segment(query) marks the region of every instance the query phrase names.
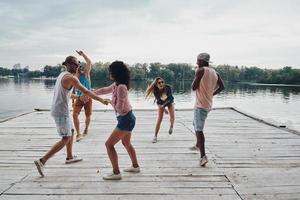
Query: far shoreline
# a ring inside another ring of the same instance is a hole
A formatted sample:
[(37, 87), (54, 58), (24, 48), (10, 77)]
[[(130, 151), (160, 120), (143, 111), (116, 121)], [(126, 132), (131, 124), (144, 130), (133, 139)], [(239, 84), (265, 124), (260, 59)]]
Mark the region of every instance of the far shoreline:
[[(268, 86), (285, 87), (300, 87), (300, 84), (271, 84), (265, 83), (247, 82), (236, 82), (224, 81), (230, 84), (244, 84), (256, 86)], [(24, 77), (6, 76), (0, 76), (1, 79), (24, 79), (41, 80), (56, 80), (56, 77)], [(131, 80), (134, 81), (142, 81), (140, 80)], [(183, 80), (186, 81), (193, 81), (191, 80)], [(149, 81), (145, 79), (144, 81)]]

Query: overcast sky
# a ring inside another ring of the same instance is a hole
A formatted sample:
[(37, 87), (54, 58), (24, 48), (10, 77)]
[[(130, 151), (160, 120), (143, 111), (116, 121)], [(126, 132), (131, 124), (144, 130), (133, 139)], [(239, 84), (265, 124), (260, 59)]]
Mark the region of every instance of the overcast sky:
[(218, 0), (214, 1), (206, 0), (96, 0), (83, 1), (75, 0), (71, 1), (63, 0), (0, 0), (0, 67), (11, 67), (16, 63), (21, 63), (22, 67), (29, 65), (31, 69), (39, 69), (47, 64), (54, 65), (63, 61), (66, 56), (75, 54), (75, 49), (83, 49), (94, 61), (111, 62), (117, 59), (132, 64), (138, 62), (142, 63), (159, 62), (164, 63), (181, 62), (195, 64), (197, 54), (201, 52), (209, 52), (214, 64), (229, 64), (234, 65), (257, 66), (263, 68), (279, 68), (285, 66), (291, 66), (300, 68), (300, 11), (300, 1), (296, 0), (243, 0)]

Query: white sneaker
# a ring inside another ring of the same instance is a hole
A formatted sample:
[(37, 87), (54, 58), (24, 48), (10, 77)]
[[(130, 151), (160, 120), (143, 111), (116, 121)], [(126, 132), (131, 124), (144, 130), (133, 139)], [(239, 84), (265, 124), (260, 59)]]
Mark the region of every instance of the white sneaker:
[(65, 164), (69, 164), (82, 161), (84, 159), (77, 157), (75, 154), (72, 159), (66, 159)]
[(117, 174), (114, 174), (113, 172), (110, 174), (108, 174), (102, 178), (105, 180), (121, 180), (122, 178), (121, 173)]
[(40, 161), (40, 159), (36, 160), (34, 162), (40, 175), (43, 177), (44, 177), (44, 173), (43, 172), (44, 168), (44, 164)]
[(189, 147), (189, 150), (194, 151), (199, 151), (199, 148), (195, 145), (196, 146)]
[(171, 127), (170, 127), (169, 132), (170, 136), (173, 132), (173, 128)]
[(136, 167), (136, 168), (132, 166), (132, 167), (124, 169), (123, 171), (125, 172), (138, 173), (140, 172), (140, 168), (138, 167)]
[(152, 143), (157, 143), (157, 137), (155, 136), (152, 141)]
[(206, 155), (202, 157), (200, 161), (200, 164), (203, 168), (208, 162), (208, 160)]

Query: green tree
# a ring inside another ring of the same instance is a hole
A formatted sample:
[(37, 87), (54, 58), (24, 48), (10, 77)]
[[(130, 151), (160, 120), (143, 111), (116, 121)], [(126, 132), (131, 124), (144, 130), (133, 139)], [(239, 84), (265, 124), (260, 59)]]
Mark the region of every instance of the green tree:
[(162, 69), (160, 72), (160, 77), (167, 81), (173, 81), (175, 80), (175, 76), (174, 72), (169, 69)]
[(160, 71), (162, 67), (163, 69), (163, 65), (159, 63), (150, 63), (150, 68), (149, 66), (150, 70), (149, 73), (149, 77), (152, 78), (152, 79), (160, 76)]
[(12, 75), (12, 74), (11, 70), (6, 68), (0, 67), (0, 76), (7, 76)]
[(43, 75), (47, 77), (56, 77), (60, 74), (64, 67), (62, 65), (52, 66), (46, 65), (43, 69)]

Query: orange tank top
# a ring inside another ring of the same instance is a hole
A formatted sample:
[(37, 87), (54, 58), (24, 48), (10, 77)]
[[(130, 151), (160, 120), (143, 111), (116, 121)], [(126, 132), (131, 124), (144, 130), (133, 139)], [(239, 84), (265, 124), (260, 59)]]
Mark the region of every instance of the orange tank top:
[(218, 77), (216, 72), (213, 68), (207, 67), (203, 67), (204, 71), (204, 73), (199, 85), (195, 92), (196, 92), (196, 96), (195, 107), (198, 108), (202, 108), (208, 111), (211, 110), (213, 101), (213, 94), (217, 88), (217, 83)]

